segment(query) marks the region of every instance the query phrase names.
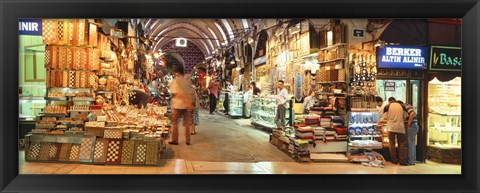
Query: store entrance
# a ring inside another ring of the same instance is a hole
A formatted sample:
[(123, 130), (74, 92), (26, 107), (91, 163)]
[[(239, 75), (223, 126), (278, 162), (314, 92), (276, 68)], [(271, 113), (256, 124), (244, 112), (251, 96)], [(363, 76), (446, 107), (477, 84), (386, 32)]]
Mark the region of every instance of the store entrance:
[(396, 100), (400, 100), (413, 106), (417, 117), (419, 127), (420, 127), (418, 134), (417, 132), (417, 141), (416, 139), (417, 147), (416, 155), (417, 161), (424, 161), (421, 150), (425, 145), (426, 141), (418, 140), (419, 139), (424, 139), (422, 125), (424, 120), (423, 111), (423, 103), (422, 98), (423, 82), (420, 80), (416, 80), (386, 79), (378, 79), (376, 83), (377, 87), (377, 92), (379, 96), (386, 100), (390, 97), (394, 97)]

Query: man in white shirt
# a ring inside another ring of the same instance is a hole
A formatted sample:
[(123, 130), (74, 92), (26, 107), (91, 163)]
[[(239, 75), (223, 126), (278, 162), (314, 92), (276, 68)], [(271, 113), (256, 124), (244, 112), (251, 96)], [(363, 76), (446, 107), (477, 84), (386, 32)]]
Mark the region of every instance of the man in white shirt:
[(288, 91), (285, 89), (284, 82), (283, 80), (279, 80), (277, 84), (277, 110), (276, 115), (274, 121), (277, 126), (278, 129), (282, 129), (282, 131), (285, 127), (285, 122), (287, 103), (289, 99)]
[(310, 110), (311, 107), (315, 104), (316, 100), (315, 95), (316, 95), (315, 91), (310, 91), (310, 95), (305, 98), (303, 104), (302, 109), (302, 113), (304, 114), (308, 114)]
[(194, 107), (192, 106), (193, 91), (191, 87), (191, 82), (185, 78), (183, 73), (183, 69), (179, 68), (174, 68), (174, 73), (175, 77), (172, 81), (170, 85), (170, 91), (172, 95), (171, 105), (172, 111), (172, 139), (168, 144), (174, 145), (178, 145), (178, 120), (181, 116), (185, 129), (185, 136), (186, 144), (190, 146), (190, 122), (193, 120), (192, 115)]
[[(407, 139), (405, 127), (404, 122), (404, 118), (405, 114), (404, 107), (399, 103), (395, 102), (391, 102), (389, 105), (385, 106), (384, 110), (385, 116), (387, 120), (387, 124), (389, 141), (389, 149), (392, 161), (395, 164), (399, 163), (401, 165), (407, 165)], [(398, 153), (397, 155), (396, 143), (396, 139), (398, 144)]]
[(243, 97), (244, 107), (244, 116), (247, 118), (249, 118), (251, 114), (250, 111), (250, 100), (253, 94), (253, 90), (251, 89), (250, 85), (246, 85), (245, 90)]

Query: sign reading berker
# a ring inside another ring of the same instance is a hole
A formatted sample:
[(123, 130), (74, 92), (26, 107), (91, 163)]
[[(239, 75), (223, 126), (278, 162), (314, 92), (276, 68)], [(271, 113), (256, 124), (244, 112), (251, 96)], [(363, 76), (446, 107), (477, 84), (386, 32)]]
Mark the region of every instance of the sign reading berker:
[(455, 47), (435, 46), (431, 46), (430, 59), (430, 70), (449, 71), (461, 71), (462, 62), (461, 53), (461, 48), (459, 47)]
[(393, 68), (414, 69), (426, 69), (427, 61), (428, 53), (427, 55), (428, 49), (424, 46), (390, 46), (392, 45), (383, 47), (378, 49), (377, 58), (377, 68)]

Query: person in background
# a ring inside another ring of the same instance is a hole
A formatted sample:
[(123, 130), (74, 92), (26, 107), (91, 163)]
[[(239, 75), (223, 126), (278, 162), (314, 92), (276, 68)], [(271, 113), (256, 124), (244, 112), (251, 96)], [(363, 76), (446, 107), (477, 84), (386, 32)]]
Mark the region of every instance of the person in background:
[(192, 86), (192, 90), (193, 94), (192, 101), (192, 105), (194, 106), (193, 115), (193, 120), (191, 123), (191, 135), (195, 135), (196, 133), (196, 125), (199, 125), (199, 107), (200, 109), (199, 99), (198, 95), (196, 91), (196, 88), (193, 84)]
[(251, 84), (253, 91), (253, 95), (257, 95), (260, 94), (261, 90), (256, 86), (256, 82), (251, 82)]
[(140, 85), (142, 85), (143, 84), (138, 84), (138, 86), (133, 86), (137, 88), (131, 91), (134, 93), (130, 98), (129, 96), (129, 103), (136, 106), (138, 109), (145, 108), (146, 108), (150, 97)]
[(408, 153), (407, 164), (410, 165), (415, 165), (416, 159), (416, 136), (419, 130), (419, 127), (417, 123), (417, 119), (413, 106), (409, 104), (405, 103), (401, 101), (396, 101), (405, 107), (404, 108), (404, 112), (405, 111), (407, 115), (406, 124), (407, 143), (408, 145)]
[(185, 141), (187, 145), (190, 145), (190, 123), (192, 120), (192, 113), (194, 108), (192, 104), (193, 93), (191, 87), (191, 81), (187, 80), (184, 76), (183, 69), (179, 68), (174, 68), (174, 73), (175, 77), (172, 81), (170, 85), (170, 91), (172, 95), (171, 105), (172, 111), (172, 140), (168, 143), (174, 145), (178, 145), (178, 126), (179, 118), (182, 117), (182, 121), (185, 128)]
[(277, 99), (276, 101), (278, 106), (277, 107), (277, 111), (275, 116), (274, 121), (277, 126), (277, 128), (283, 130), (285, 127), (285, 119), (287, 104), (289, 98), (288, 91), (285, 89), (284, 82), (283, 80), (279, 80), (277, 84)]
[(210, 114), (213, 114), (214, 110), (215, 112), (216, 105), (218, 98), (219, 85), (219, 81), (217, 80), (213, 81), (212, 81), (207, 89), (208, 90), (209, 100), (209, 110)]
[[(387, 123), (389, 142), (389, 150), (391, 157), (393, 164), (407, 165), (407, 141), (406, 132), (403, 120), (404, 120), (404, 111), (403, 107), (400, 103), (396, 102), (392, 102), (386, 106), (385, 105), (384, 111)], [(397, 155), (396, 140), (398, 144), (398, 153)]]
[(316, 95), (315, 91), (311, 90), (313, 91), (310, 91), (310, 95), (305, 98), (303, 104), (302, 109), (302, 113), (304, 114), (308, 114), (310, 110), (310, 108), (314, 105), (317, 100), (315, 96), (316, 96)]
[(250, 118), (251, 114), (250, 109), (251, 111), (250, 102), (251, 98), (253, 94), (253, 90), (251, 89), (250, 85), (246, 85), (245, 90), (243, 97), (244, 109), (244, 117), (246, 118)]
[(225, 84), (225, 88), (221, 90), (225, 92), (225, 99), (223, 103), (223, 104), (225, 111), (225, 115), (229, 115), (229, 93), (232, 92), (233, 88), (232, 89), (233, 85), (228, 81), (226, 81)]

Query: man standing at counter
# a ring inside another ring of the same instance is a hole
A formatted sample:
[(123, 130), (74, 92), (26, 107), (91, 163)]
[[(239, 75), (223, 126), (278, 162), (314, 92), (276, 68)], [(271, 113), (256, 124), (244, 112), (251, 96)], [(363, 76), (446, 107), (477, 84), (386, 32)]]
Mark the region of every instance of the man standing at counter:
[[(391, 158), (393, 164), (407, 165), (407, 139), (406, 132), (403, 120), (404, 120), (404, 112), (405, 112), (403, 107), (400, 103), (396, 102), (392, 102), (384, 108), (384, 115), (387, 121), (388, 134), (389, 140), (389, 149)], [(396, 140), (398, 144), (398, 153), (397, 155)]]
[(289, 96), (287, 90), (285, 89), (284, 82), (283, 80), (279, 80), (277, 84), (277, 106), (278, 104), (277, 109), (276, 115), (274, 121), (277, 126), (278, 129), (282, 129), (282, 131), (285, 127), (285, 122), (286, 116), (285, 118), (286, 112), (287, 102), (289, 98)]

